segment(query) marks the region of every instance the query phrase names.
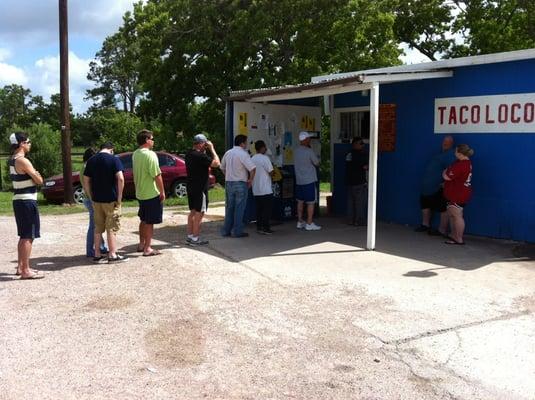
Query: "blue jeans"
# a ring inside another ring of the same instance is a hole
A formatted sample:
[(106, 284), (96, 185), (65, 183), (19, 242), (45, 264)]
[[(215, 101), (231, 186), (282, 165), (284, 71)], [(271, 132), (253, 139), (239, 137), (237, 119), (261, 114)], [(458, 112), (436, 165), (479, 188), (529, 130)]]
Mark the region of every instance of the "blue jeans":
[[(86, 241), (86, 257), (95, 257), (94, 248), (94, 230), (95, 226), (94, 221), (94, 212), (92, 204), (90, 200), (86, 198), (84, 201), (84, 205), (89, 213), (89, 224), (87, 232)], [(101, 243), (100, 249), (102, 253), (107, 253), (108, 251), (103, 239)]]
[(223, 236), (233, 235), (231, 236), (240, 236), (243, 232), (244, 225), (243, 221), (248, 195), (248, 190), (247, 183), (242, 181), (228, 181), (225, 185), (225, 218), (223, 227), (221, 232)]

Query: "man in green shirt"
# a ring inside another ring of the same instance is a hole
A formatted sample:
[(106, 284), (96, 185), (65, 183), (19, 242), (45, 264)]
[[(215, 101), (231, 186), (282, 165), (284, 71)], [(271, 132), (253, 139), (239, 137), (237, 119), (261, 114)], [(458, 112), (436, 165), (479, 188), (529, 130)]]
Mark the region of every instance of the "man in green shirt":
[(137, 251), (143, 252), (143, 256), (147, 256), (160, 255), (159, 251), (152, 249), (151, 242), (153, 236), (154, 224), (162, 223), (163, 203), (165, 199), (165, 190), (157, 156), (152, 150), (154, 143), (154, 137), (153, 132), (144, 129), (137, 134), (137, 140), (139, 147), (133, 154), (132, 158), (134, 181), (136, 192), (136, 197), (139, 202), (139, 210), (138, 215), (140, 219), (139, 232), (140, 239)]

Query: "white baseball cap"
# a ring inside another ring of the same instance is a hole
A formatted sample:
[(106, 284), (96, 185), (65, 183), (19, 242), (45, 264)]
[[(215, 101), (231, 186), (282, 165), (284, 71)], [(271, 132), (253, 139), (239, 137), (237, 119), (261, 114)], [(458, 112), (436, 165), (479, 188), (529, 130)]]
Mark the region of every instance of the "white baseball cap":
[(299, 141), (303, 141), (307, 139), (308, 138), (312, 137), (311, 136), (308, 132), (304, 131), (303, 131), (299, 133)]

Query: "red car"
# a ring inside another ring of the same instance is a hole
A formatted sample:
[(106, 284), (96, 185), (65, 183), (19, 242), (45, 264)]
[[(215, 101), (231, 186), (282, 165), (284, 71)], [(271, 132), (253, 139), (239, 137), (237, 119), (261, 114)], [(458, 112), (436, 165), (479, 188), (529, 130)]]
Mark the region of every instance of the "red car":
[[(180, 157), (176, 155), (164, 152), (156, 152), (162, 174), (165, 189), (168, 195), (179, 197), (183, 197), (187, 195), (186, 185), (187, 175), (185, 161)], [(62, 202), (64, 198), (64, 187), (62, 175), (56, 175), (45, 180), (41, 190), (46, 200), (50, 202)], [(135, 190), (132, 167), (132, 152), (117, 154), (123, 164), (125, 181), (124, 198), (135, 198)], [(84, 196), (83, 191), (81, 186), (79, 172), (74, 172), (72, 176), (74, 201), (79, 204), (83, 204)], [(209, 187), (212, 188), (216, 181), (215, 176), (210, 173), (209, 178)]]

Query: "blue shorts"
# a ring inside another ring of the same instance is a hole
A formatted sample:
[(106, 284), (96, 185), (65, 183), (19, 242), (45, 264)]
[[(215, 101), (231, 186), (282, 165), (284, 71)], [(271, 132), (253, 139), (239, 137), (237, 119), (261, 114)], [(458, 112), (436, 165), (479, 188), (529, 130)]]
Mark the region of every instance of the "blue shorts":
[(13, 206), (17, 227), (18, 236), (22, 239), (34, 239), (40, 237), (40, 220), (37, 201), (33, 200), (13, 200)]
[(156, 197), (151, 199), (145, 200), (138, 200), (139, 204), (139, 208), (138, 215), (141, 221), (147, 224), (158, 224), (162, 222), (163, 209), (163, 205), (158, 195)]
[(316, 182), (312, 182), (312, 183), (304, 185), (296, 185), (296, 198), (298, 201), (302, 201), (309, 204), (317, 203), (317, 186)]

